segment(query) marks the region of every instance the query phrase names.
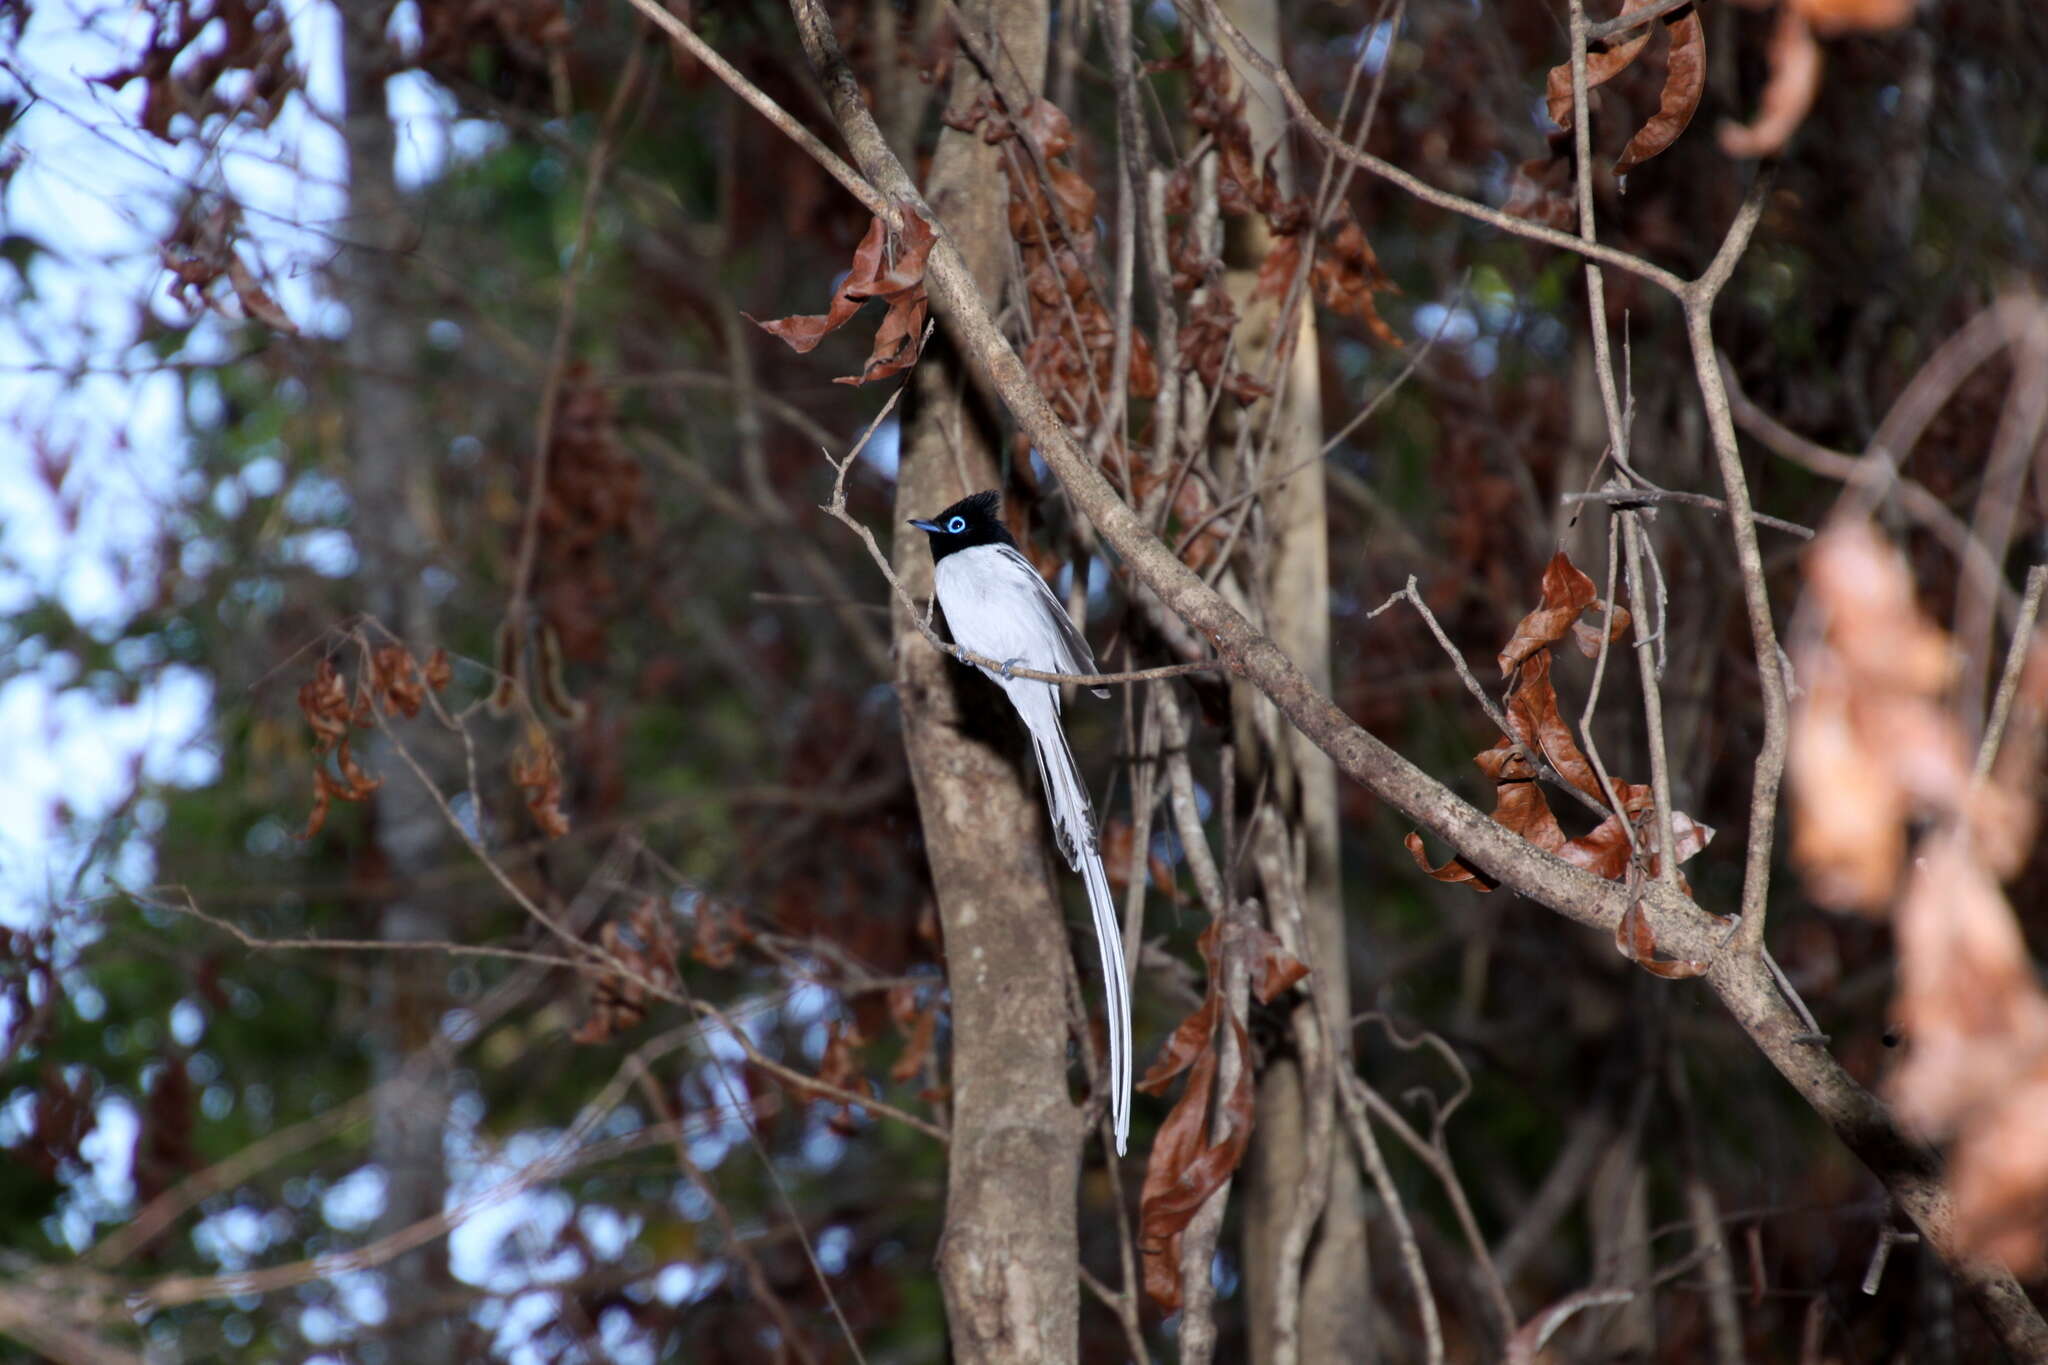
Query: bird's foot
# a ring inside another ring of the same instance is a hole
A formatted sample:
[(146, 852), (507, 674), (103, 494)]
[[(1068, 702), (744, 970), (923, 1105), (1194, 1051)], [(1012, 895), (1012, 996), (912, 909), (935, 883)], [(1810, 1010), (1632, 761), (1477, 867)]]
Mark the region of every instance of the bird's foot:
[(1013, 680), (1013, 669), (1018, 666), (1023, 665), (1025, 661), (1019, 656), (1004, 661), (1000, 667), (1001, 676), (1006, 680)]

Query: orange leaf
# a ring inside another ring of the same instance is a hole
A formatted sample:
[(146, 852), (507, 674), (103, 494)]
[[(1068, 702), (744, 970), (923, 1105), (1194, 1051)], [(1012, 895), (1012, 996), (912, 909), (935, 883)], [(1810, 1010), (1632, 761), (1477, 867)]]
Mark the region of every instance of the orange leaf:
[(1910, 21), (1915, 11), (1915, 0), (1788, 0), (1788, 4), (1820, 34), (1831, 36), (1850, 31), (1876, 31), (1899, 27)]

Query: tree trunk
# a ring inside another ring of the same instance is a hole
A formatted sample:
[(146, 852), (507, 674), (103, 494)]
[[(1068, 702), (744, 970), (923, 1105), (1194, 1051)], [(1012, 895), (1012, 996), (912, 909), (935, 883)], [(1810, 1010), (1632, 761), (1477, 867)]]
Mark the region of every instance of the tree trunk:
[[(346, 421), (354, 513), (351, 524), (363, 601), (370, 614), (423, 658), (434, 637), (430, 606), (419, 584), (428, 544), (420, 509), (431, 454), (415, 379), (417, 322), (398, 295), (393, 263), (412, 232), (394, 173), (395, 132), (386, 108), (384, 87), (390, 59), (384, 36), (386, 6), (343, 10), (351, 248), (342, 257), (336, 292), (351, 314), (344, 350), (349, 369)], [(379, 1089), (371, 1156), (386, 1175), (385, 1206), (373, 1235), (383, 1235), (441, 1212), (447, 1181), (442, 1147), (451, 1099), (449, 1070), (428, 1057), (444, 1006), (445, 965), (437, 954), (384, 953), (375, 965), (370, 1013), (373, 1066), (379, 1083), (404, 1074), (409, 1083)], [(385, 880), (404, 888), (440, 861), (448, 838), (440, 812), (379, 732), (369, 749), (370, 768), (384, 779), (372, 799), (371, 822)], [(437, 1238), (389, 1263), (384, 1272), (387, 1359), (398, 1365), (443, 1363), (457, 1356), (449, 1321), (431, 1308), (448, 1286), (446, 1240)], [(409, 891), (384, 903), (376, 932), (387, 941), (446, 940), (450, 935), (445, 908)], [(407, 741), (430, 774), (440, 770), (427, 739)]]
[[(1330, 760), (1248, 685), (1233, 688), (1240, 798), (1265, 801), (1281, 818), (1251, 825), (1261, 846), (1249, 866), (1275, 930), (1288, 937), (1288, 917), (1297, 911), (1321, 1009), (1305, 1000), (1291, 1011), (1292, 1050), (1271, 1056), (1260, 1074), (1256, 1125), (1247, 1158), (1243, 1251), (1252, 1355), (1258, 1361), (1360, 1362), (1372, 1356), (1363, 1196), (1356, 1169), (1334, 1139), (1334, 1098), (1325, 1068), (1348, 1065), (1349, 987), (1340, 877), (1336, 771)], [(1297, 470), (1263, 497), (1266, 534), (1252, 591), (1268, 633), (1321, 692), (1331, 690), (1326, 480), (1318, 457), (1323, 437), (1316, 328), (1312, 307), (1304, 299), (1276, 401), (1282, 404), (1259, 480)], [(1243, 269), (1233, 253), (1230, 286), (1242, 309), (1239, 354), (1261, 361), (1280, 322), (1276, 303), (1247, 301), (1269, 236), (1261, 219), (1251, 218), (1242, 243)], [(1298, 190), (1279, 91), (1248, 74), (1246, 112), (1256, 157), (1271, 149), (1283, 194)], [(1225, 0), (1225, 8), (1261, 51), (1281, 51), (1277, 0)], [(1335, 1054), (1323, 1056), (1322, 1021), (1332, 1024)], [(1258, 408), (1246, 415), (1263, 425), (1269, 415)]]
[[(1000, 695), (972, 672), (927, 647), (899, 607), (894, 624), (897, 694), (943, 930), (952, 1007), (952, 1140), (940, 1272), (955, 1360), (964, 1362), (1068, 1362), (1076, 1359), (1078, 1312), (1077, 1153), (1084, 1134), (1066, 1080), (1070, 945), (1039, 796), (1020, 767), (1017, 721)], [(906, 517), (931, 515), (958, 497), (998, 484), (996, 418), (976, 401), (959, 358), (940, 337), (916, 371), (897, 482), (894, 570), (920, 600), (931, 594), (931, 564), (923, 536), (902, 530)], [(940, 137), (926, 190), (992, 305), (1001, 292), (1008, 227), (1001, 150), (949, 128)], [(1033, 89), (1043, 79), (1047, 18), (1042, 2), (967, 4), (967, 23), (1002, 53)], [(964, 56), (956, 64), (950, 108), (963, 110), (983, 88), (982, 77)]]

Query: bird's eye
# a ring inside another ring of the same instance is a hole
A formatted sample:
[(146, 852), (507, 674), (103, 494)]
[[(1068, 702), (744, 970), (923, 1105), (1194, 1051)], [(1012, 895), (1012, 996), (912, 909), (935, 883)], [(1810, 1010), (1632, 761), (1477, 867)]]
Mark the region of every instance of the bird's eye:
[(946, 525), (947, 531), (952, 534), (961, 534), (966, 528), (966, 522), (964, 517), (956, 515), (949, 519)]

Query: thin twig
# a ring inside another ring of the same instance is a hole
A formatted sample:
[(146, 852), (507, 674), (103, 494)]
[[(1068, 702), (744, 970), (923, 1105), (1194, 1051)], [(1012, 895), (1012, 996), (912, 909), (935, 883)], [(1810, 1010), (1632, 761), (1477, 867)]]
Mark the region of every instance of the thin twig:
[(637, 87), (644, 56), (643, 44), (633, 42), (593, 147), (575, 239), (568, 265), (564, 268), (557, 321), (543, 381), (535, 427), (534, 455), (510, 599), (506, 612), (507, 626), (518, 630), (529, 597), (537, 558), (542, 506), (545, 498), (554, 428), (582, 282), (590, 267), (589, 256), (599, 197), (610, 161), (619, 122)]
[[(1589, 83), (1587, 68), (1587, 23), (1583, 0), (1569, 0), (1569, 15), (1571, 46), (1570, 61), (1573, 102), (1572, 132), (1574, 140), (1578, 237), (1588, 245), (1597, 244), (1590, 136)], [(1589, 328), (1593, 345), (1598, 390), (1608, 431), (1610, 451), (1617, 465), (1629, 469), (1629, 432), (1618, 399), (1605, 302), (1604, 278), (1596, 262), (1589, 260), (1583, 266), (1588, 296)]]
[[(800, 1359), (816, 1364), (805, 1337), (798, 1331), (781, 1296), (775, 1292), (749, 1242), (740, 1233), (723, 1201), (719, 1199), (714, 1185), (690, 1155), (688, 1142), (678, 1129), (671, 1146), (679, 1169), (709, 1204), (731, 1254), (738, 1259), (750, 1291), (775, 1320), (784, 1342)], [(637, 1068), (636, 1080), (654, 1115), (666, 1115), (672, 1107), (650, 1069), (643, 1065)]]
[(1318, 119), (1283, 68), (1259, 51), (1222, 11), (1216, 0), (1185, 0), (1190, 5), (1200, 3), (1200, 17), (1227, 38), (1235, 57), (1273, 82), (1303, 130), (1330, 153), (1398, 187), (1419, 200), (1516, 237), (1549, 245), (1643, 278), (1677, 296), (1684, 291), (1688, 283), (1674, 273), (1634, 255), (1519, 218), (1436, 187), (1370, 153), (1350, 145)]
[(1755, 953), (1764, 943), (1777, 810), (1789, 739), (1789, 688), (1756, 534), (1756, 521), (1712, 334), (1712, 311), (1719, 293), (1730, 278), (1760, 218), (1769, 183), (1768, 174), (1759, 174), (1750, 186), (1708, 270), (1680, 293), (1696, 379), (1703, 401), (1735, 551), (1756, 664), (1763, 711), (1763, 731), (1753, 771), (1740, 923), (1731, 947), (1739, 953)]
[(724, 83), (806, 153), (869, 211), (894, 227), (897, 223), (897, 209), (873, 186), (767, 94), (763, 92), (693, 32), (686, 24), (651, 0), (627, 0), (630, 4), (721, 79)]
[(918, 605), (898, 578), (870, 528), (852, 516), (846, 505), (845, 484), (848, 473), (879, 424), (885, 420), (905, 390), (899, 386), (853, 448), (844, 458), (826, 457), (837, 473), (830, 500), (820, 509), (853, 531), (863, 541), (873, 561), (921, 635), (936, 650), (969, 664), (1010, 677), (1094, 687), (1144, 682), (1196, 673), (1221, 671), (1228, 667), (1224, 660), (1200, 661), (1118, 673), (1077, 674), (1042, 671), (983, 656), (940, 638), (930, 625), (931, 607)]
[(1935, 537), (1958, 561), (1966, 572), (1996, 586), (2002, 619), (2010, 627), (2016, 618), (2017, 599), (1967, 525), (1942, 500), (1882, 456), (1852, 455), (1826, 447), (1788, 428), (1753, 402), (1740, 385), (1730, 359), (1717, 351), (1724, 391), (1734, 421), (1742, 430), (1774, 454), (1820, 476), (1856, 486), (1873, 487), (1886, 495), (1895, 494), (1905, 514)]
[(1610, 38), (1648, 24), (1653, 23), (1669, 14), (1693, 4), (1695, 0), (1651, 0), (1648, 4), (1606, 21), (1591, 25), (1585, 30), (1588, 43), (1604, 43)]
[(1617, 785), (1607, 769), (1593, 732), (1593, 720), (1600, 698), (1614, 634), (1615, 588), (1618, 580), (1619, 530), (1611, 516), (1607, 528), (1607, 559), (1600, 640), (1584, 707), (1579, 718), (1578, 731), (1587, 756), (1615, 818), (1627, 841), (1632, 860), (1641, 857), (1633, 821), (1627, 818)]
[(1405, 587), (1393, 593), (1377, 607), (1367, 613), (1369, 619), (1376, 617), (1399, 600), (1408, 600), (1420, 614), (1450, 661), (1467, 690), (1478, 702), (1498, 730), (1517, 745), (1545, 779), (1560, 789), (1571, 793), (1592, 813), (1604, 819), (1610, 812), (1595, 799), (1559, 773), (1543, 754), (1533, 751), (1518, 738), (1505, 715), (1472, 673), (1462, 654), (1451, 641), (1432, 611), (1420, 597), (1415, 576), (1411, 574)]
[[(1672, 503), (1703, 508), (1724, 515), (1728, 512), (1726, 502), (1710, 495), (1682, 490), (1654, 488), (1624, 488), (1562, 494), (1559, 501), (1566, 503), (1604, 503), (1619, 510), (1665, 503)], [(1757, 524), (1786, 532), (1810, 540), (1816, 534), (1812, 528), (1766, 514), (1756, 513), (1754, 517)]]
[(2048, 565), (2037, 565), (2029, 569), (2024, 594), (1990, 717), (1981, 741), (1974, 768), (1974, 780), (1980, 784), (1988, 777), (2004, 734), (2031, 651), (2032, 639), (2044, 592), (2048, 585)]
[(1372, 1129), (1361, 1084), (1353, 1073), (1338, 1069), (1339, 1090), (1351, 1135), (1361, 1160), (1394, 1226), (1401, 1262), (1417, 1302), (1428, 1365), (1443, 1365), (1445, 1354), (1442, 1328), (1431, 1285), (1408, 1213)]
[(1614, 517), (1623, 540), (1623, 555), (1632, 608), (1639, 679), (1644, 700), (1645, 737), (1651, 769), (1653, 797), (1656, 807), (1655, 826), (1661, 855), (1655, 862), (1655, 876), (1668, 886), (1677, 886), (1680, 851), (1676, 842), (1668, 747), (1666, 743), (1659, 671), (1655, 659), (1649, 607), (1645, 594), (1644, 561), (1650, 557), (1647, 536), (1640, 525), (1641, 513), (1621, 512)]
[(1479, 1272), (1478, 1277), (1496, 1319), (1502, 1341), (1512, 1336), (1517, 1324), (1505, 1283), (1493, 1260), (1448, 1147), (1447, 1130), (1449, 1119), (1474, 1090), (1470, 1073), (1456, 1053), (1438, 1034), (1425, 1030), (1413, 1038), (1403, 1037), (1388, 1016), (1372, 1010), (1352, 1021), (1377, 1021), (1396, 1048), (1410, 1052), (1427, 1047), (1445, 1061), (1457, 1079), (1458, 1087), (1448, 1101), (1439, 1103), (1432, 1092), (1421, 1091), (1430, 1108), (1431, 1132), (1426, 1139), (1361, 1076), (1346, 1074), (1342, 1083), (1355, 1086), (1367, 1105), (1435, 1175), (1442, 1186)]

